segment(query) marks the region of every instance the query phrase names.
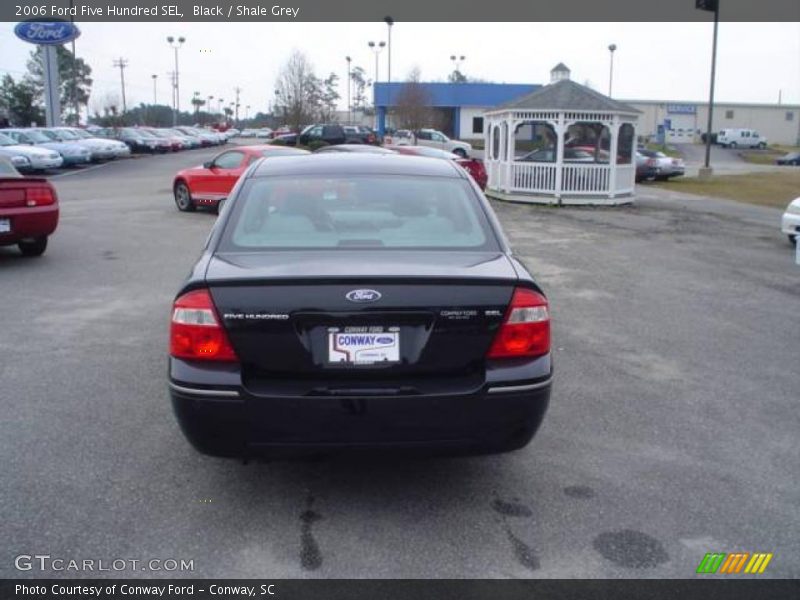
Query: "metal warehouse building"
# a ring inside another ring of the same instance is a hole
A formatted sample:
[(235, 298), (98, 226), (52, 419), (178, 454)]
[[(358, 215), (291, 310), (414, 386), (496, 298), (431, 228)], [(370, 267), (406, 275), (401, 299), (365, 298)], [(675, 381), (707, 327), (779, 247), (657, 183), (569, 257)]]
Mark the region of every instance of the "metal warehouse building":
[[(423, 88), (435, 111), (436, 120), (430, 126), (441, 130), (450, 137), (467, 140), (484, 138), (484, 113), (497, 107), (541, 88), (540, 84), (462, 83), (435, 83), (419, 83)], [(800, 105), (727, 103), (715, 103), (712, 131), (728, 128), (742, 128), (755, 129), (772, 144), (800, 145)], [(708, 104), (682, 101), (656, 100), (619, 100), (642, 112), (637, 129), (638, 136), (657, 138), (662, 132), (666, 143), (692, 143), (701, 141), (700, 136), (706, 129), (708, 114)], [(377, 112), (377, 125), (381, 134), (391, 121), (391, 109), (395, 107), (405, 82), (377, 83), (374, 87), (374, 101)], [(518, 131), (518, 136), (523, 137), (531, 134), (527, 131)]]

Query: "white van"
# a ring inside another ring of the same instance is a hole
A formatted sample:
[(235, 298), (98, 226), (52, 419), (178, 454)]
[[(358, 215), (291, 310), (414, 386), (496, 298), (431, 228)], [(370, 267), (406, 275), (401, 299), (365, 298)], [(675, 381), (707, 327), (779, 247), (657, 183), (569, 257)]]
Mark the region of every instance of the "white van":
[(733, 148), (739, 147), (758, 148), (766, 148), (767, 144), (767, 139), (761, 136), (757, 131), (750, 129), (723, 129), (718, 132), (717, 141), (721, 146)]

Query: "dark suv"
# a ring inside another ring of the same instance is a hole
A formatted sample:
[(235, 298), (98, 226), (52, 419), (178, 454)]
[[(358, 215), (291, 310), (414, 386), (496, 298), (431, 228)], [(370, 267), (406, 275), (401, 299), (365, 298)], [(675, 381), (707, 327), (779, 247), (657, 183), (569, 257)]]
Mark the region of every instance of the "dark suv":
[(314, 124), (305, 128), (298, 136), (299, 144), (306, 146), (313, 141), (321, 141), (331, 145), (365, 143), (360, 134), (347, 131), (348, 128), (338, 124)]

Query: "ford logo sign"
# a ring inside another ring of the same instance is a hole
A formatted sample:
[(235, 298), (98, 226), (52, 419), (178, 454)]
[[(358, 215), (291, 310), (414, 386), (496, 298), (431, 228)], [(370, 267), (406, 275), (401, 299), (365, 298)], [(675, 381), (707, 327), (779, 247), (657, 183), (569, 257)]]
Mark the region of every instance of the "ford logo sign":
[(359, 303), (372, 302), (379, 300), (382, 296), (381, 293), (375, 290), (367, 289), (357, 289), (351, 291), (346, 294), (346, 298), (350, 301)]
[(80, 31), (76, 25), (67, 21), (42, 22), (36, 21), (26, 21), (16, 24), (14, 31), (17, 37), (24, 41), (35, 44), (42, 45), (60, 45), (71, 41), (79, 37)]

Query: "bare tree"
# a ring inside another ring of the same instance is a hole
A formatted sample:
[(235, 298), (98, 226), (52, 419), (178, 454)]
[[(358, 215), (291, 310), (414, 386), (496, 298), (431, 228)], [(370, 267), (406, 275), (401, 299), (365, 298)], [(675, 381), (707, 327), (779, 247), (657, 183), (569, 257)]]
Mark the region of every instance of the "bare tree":
[(304, 125), (313, 121), (318, 112), (319, 102), (319, 85), (311, 64), (305, 55), (295, 49), (281, 70), (276, 81), (276, 104), (279, 112), (285, 115), (286, 124), (298, 130)]
[(420, 82), (420, 69), (416, 67), (410, 72), (406, 81), (398, 93), (396, 101), (395, 117), (400, 128), (408, 129), (413, 132), (430, 125), (434, 119), (434, 110), (432, 106), (432, 99), (427, 91)]

